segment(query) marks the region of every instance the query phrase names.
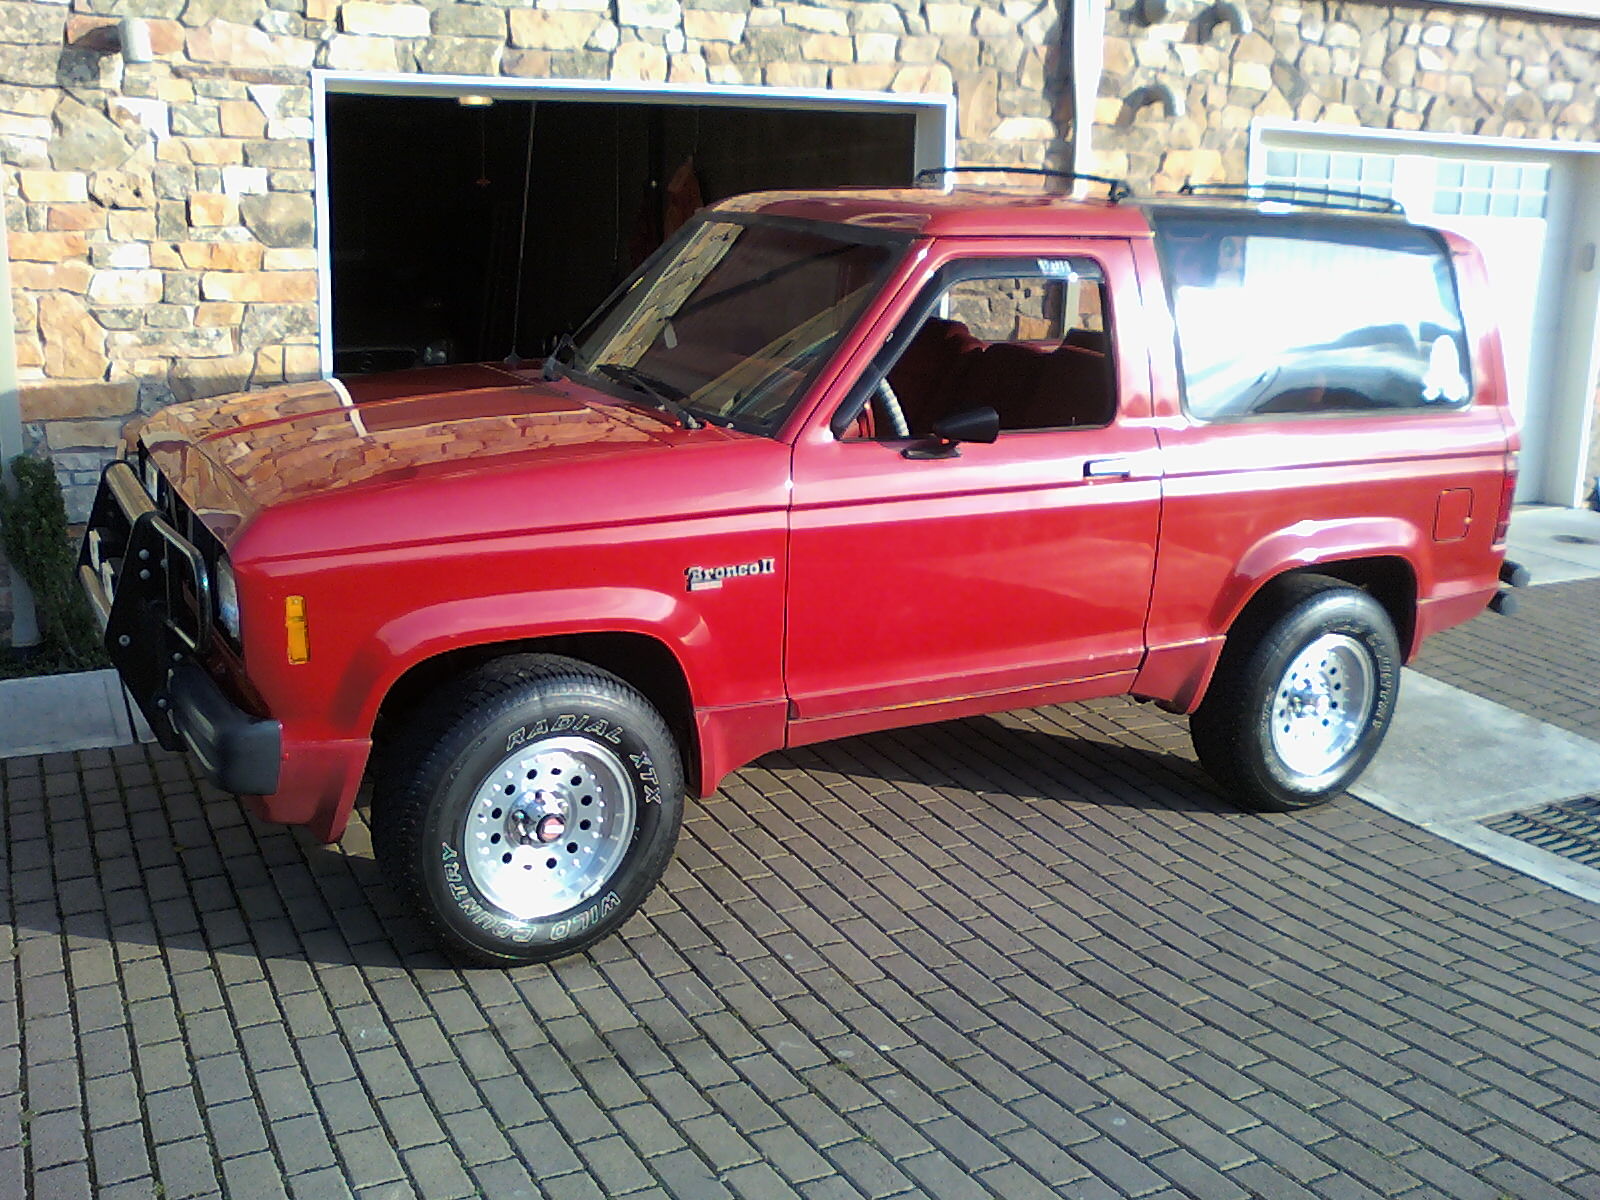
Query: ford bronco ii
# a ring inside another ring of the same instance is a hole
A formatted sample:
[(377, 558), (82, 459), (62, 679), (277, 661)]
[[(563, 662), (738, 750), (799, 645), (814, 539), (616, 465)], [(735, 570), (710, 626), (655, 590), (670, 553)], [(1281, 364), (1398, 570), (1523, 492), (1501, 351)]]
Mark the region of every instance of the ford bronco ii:
[(314, 383), (166, 408), (147, 420), (105, 475), (82, 550), (80, 575), (104, 623), (107, 649), (163, 746), (190, 750), (208, 777), (267, 817), (337, 840), (366, 778), (379, 861), (448, 949), (469, 960), (510, 963), (570, 954), (619, 927), (658, 882), (673, 850), (686, 800), (764, 752), (882, 728), (1124, 693), (1188, 714), (1199, 759), (1236, 804), (1286, 810), (1326, 801), (1366, 767), (1390, 723), (1402, 665), (1430, 635), (1499, 602), (1518, 446), (1482, 262), (1470, 244), (1364, 202), (1264, 203), (1259, 194), (1104, 199), (952, 188), (747, 195), (699, 213), (543, 363), (455, 366)]

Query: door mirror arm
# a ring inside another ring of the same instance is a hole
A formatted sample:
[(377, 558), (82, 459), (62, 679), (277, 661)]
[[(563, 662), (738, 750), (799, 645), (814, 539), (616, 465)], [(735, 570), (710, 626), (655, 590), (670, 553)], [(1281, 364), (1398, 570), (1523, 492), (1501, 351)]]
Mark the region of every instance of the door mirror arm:
[(957, 412), (939, 420), (932, 426), (933, 444), (925, 442), (905, 448), (901, 453), (904, 458), (918, 460), (954, 458), (960, 455), (959, 442), (992, 443), (996, 441), (999, 433), (999, 415), (993, 407), (983, 406)]

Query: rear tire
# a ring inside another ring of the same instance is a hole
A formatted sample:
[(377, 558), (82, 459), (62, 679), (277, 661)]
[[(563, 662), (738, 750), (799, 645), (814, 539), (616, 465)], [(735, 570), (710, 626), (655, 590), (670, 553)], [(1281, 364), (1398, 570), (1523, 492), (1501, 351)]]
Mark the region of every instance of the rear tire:
[(544, 961), (576, 952), (619, 928), (657, 885), (672, 854), (682, 820), (684, 788), (678, 748), (663, 719), (638, 692), (608, 673), (568, 658), (532, 655), (499, 660), (466, 677), (417, 710), (397, 739), (373, 805), (374, 846), (381, 867), (448, 953), (466, 962), (495, 966)]
[(1390, 722), (1399, 684), (1401, 656), (1393, 625), (1383, 607), (1367, 593), (1327, 576), (1292, 576), (1274, 585), (1264, 608), (1247, 614), (1230, 634), (1206, 698), (1190, 718), (1191, 737), (1200, 761), (1232, 801), (1248, 809), (1284, 812), (1322, 804), (1352, 783), (1378, 751)]

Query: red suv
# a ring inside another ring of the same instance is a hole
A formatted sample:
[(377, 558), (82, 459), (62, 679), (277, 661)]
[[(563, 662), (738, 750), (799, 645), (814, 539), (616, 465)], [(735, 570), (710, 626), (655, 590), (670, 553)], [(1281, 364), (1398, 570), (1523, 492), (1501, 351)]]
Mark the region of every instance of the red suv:
[(542, 364), (449, 367), (310, 384), (169, 408), (150, 418), (104, 477), (80, 569), (122, 676), (165, 746), (189, 748), (211, 778), (268, 817), (338, 839), (367, 777), (378, 856), (450, 950), (479, 962), (533, 961), (575, 951), (618, 927), (657, 883), (674, 847), (686, 794), (708, 795), (726, 774), (769, 750), (888, 727), (1124, 692), (1190, 715), (1198, 757), (1236, 803), (1281, 810), (1321, 803), (1353, 780), (1379, 747), (1395, 702), (1400, 667), (1431, 633), (1474, 616), (1501, 593), (1517, 444), (1479, 255), (1461, 239), (1415, 226), (1380, 202), (1256, 194), (1132, 200), (1117, 186), (1105, 200), (967, 189), (768, 193), (721, 203), (690, 222)]

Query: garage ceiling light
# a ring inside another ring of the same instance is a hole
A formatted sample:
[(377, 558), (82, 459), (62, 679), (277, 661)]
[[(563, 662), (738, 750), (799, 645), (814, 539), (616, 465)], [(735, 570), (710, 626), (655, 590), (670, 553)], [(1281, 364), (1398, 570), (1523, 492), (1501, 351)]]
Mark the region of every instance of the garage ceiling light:
[(492, 106), (495, 102), (493, 97), (480, 94), (466, 94), (458, 97), (458, 104), (467, 107), (485, 107)]

